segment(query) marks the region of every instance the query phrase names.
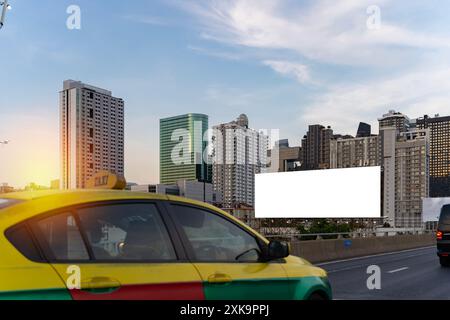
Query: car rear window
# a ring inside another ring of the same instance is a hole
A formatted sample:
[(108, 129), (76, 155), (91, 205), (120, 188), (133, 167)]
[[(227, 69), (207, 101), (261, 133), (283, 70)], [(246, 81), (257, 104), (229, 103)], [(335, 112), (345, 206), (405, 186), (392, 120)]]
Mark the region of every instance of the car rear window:
[(441, 224), (446, 224), (450, 225), (450, 205), (444, 205), (441, 210), (441, 212), (439, 222)]
[(0, 198), (0, 210), (14, 205), (18, 203), (23, 202), (21, 200), (11, 199)]
[(9, 229), (4, 233), (6, 237), (15, 247), (20, 253), (30, 260), (42, 263), (43, 259), (39, 251), (34, 242), (30, 233), (25, 225), (19, 225), (21, 226), (16, 226)]

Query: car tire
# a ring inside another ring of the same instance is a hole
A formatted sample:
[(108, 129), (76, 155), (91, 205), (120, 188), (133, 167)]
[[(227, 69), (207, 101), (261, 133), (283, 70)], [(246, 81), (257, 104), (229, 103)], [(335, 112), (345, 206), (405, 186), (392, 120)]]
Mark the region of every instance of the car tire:
[(315, 292), (310, 295), (308, 300), (313, 301), (322, 301), (327, 300), (324, 296), (323, 294), (316, 292)]
[(441, 257), (439, 258), (441, 266), (444, 267), (450, 267), (450, 259), (447, 257)]

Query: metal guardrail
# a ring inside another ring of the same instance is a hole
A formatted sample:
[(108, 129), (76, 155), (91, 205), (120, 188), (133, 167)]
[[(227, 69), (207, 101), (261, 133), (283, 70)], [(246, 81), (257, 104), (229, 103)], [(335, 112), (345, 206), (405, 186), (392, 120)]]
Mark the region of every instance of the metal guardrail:
[(378, 237), (383, 236), (381, 237), (400, 235), (412, 235), (427, 234), (435, 232), (432, 230), (400, 228), (394, 228), (390, 230), (383, 229), (377, 230), (370, 230), (354, 232), (338, 233), (313, 233), (309, 234), (305, 233), (279, 234), (264, 234), (265, 237), (271, 239), (271, 238), (306, 241), (311, 240), (336, 239), (350, 239), (359, 238)]

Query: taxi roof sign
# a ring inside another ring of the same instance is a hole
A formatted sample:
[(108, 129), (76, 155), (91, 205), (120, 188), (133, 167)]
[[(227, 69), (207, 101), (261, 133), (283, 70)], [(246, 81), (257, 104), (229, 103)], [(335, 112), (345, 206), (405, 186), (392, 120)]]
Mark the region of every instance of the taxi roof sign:
[(124, 177), (110, 172), (106, 170), (103, 170), (98, 172), (89, 179), (86, 183), (86, 187), (89, 189), (104, 189), (121, 190), (125, 189), (126, 185), (126, 181)]

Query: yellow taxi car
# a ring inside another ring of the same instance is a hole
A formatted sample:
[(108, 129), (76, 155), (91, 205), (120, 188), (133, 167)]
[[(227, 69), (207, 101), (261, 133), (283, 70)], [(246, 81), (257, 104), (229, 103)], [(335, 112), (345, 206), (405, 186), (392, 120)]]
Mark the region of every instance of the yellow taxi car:
[(300, 258), (289, 255), (289, 246), (286, 242), (269, 241), (247, 226), (222, 210), (204, 203), (173, 196), (110, 190), (94, 191), (42, 191), (0, 195), (0, 299), (156, 299), (160, 300), (233, 299), (331, 299), (331, 290), (325, 271)]

